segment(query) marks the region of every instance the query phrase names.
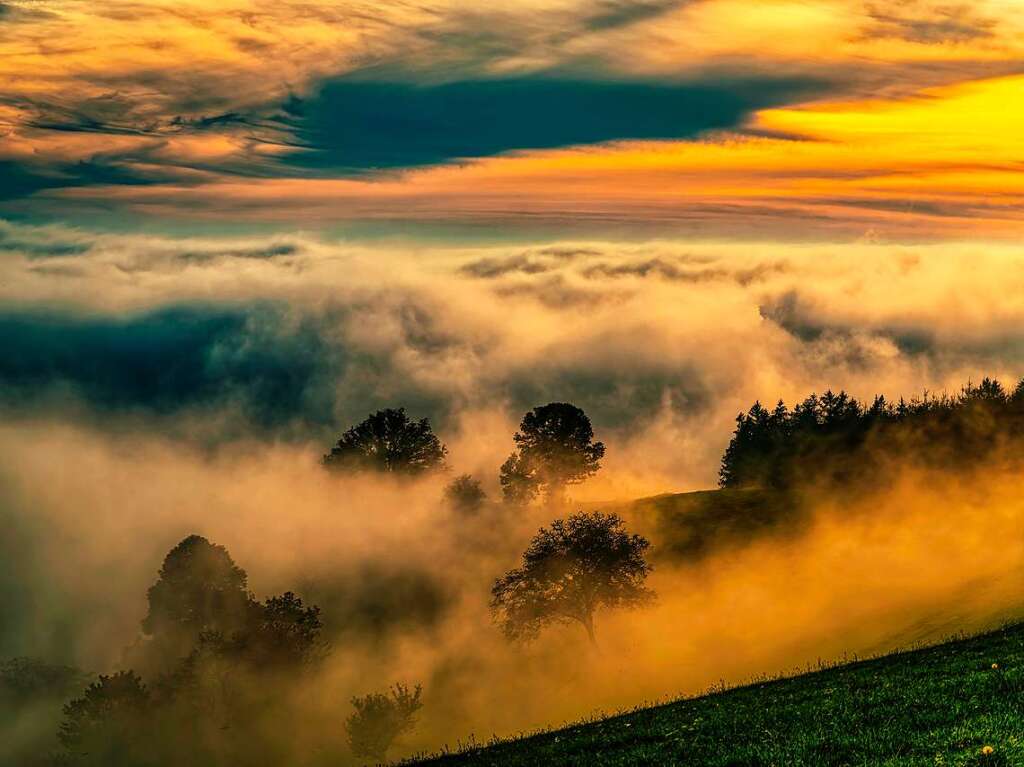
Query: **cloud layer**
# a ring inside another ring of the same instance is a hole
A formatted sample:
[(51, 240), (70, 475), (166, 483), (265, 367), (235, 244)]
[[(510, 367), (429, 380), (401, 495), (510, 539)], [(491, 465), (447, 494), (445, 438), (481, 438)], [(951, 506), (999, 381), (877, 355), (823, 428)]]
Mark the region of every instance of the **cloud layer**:
[(1012, 296), (1024, 285), (1018, 251), (1010, 246), (786, 245), (652, 242), (625, 244), (588, 241), (460, 248), (342, 243), (302, 234), (241, 238), (180, 239), (91, 233), (67, 228), (6, 225), (1, 231), (0, 325), (16, 351), (0, 361), (0, 400), (20, 418), (63, 410), (84, 418), (154, 419), (182, 438), (217, 443), (252, 434), (324, 447), (339, 431), (378, 407), (401, 406), (431, 418), (450, 442), (477, 435), (467, 462), (490, 473), (508, 451), (508, 432), (524, 410), (547, 401), (570, 400), (585, 408), (621, 459), (624, 483), (649, 483), (654, 491), (710, 484), (735, 413), (757, 400), (796, 399), (815, 389), (846, 387), (863, 399), (880, 392), (891, 398), (957, 388), (965, 381), (992, 374), (1013, 382), (1024, 373), (1023, 316)]

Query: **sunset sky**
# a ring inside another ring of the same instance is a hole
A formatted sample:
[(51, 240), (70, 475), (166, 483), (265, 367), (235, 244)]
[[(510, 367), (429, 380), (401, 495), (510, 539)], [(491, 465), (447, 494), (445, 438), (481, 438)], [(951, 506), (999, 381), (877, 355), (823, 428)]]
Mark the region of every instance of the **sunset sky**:
[(495, 5), (465, 0), (284, 1), (230, 0), (2, 0), (0, 15), (0, 215), (27, 222), (65, 221), (99, 226), (228, 227), (243, 223), (352, 231), (470, 231), (484, 237), (572, 225), (575, 231), (782, 238), (1016, 238), (1021, 232), (1022, 162), (1018, 141), (1024, 130), (1024, 10), (1019, 0), (585, 0), (513, 0)]

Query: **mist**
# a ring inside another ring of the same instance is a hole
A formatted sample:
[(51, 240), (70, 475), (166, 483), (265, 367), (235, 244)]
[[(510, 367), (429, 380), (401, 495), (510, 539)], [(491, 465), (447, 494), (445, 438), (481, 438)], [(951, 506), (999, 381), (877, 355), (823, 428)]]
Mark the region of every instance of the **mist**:
[[(9, 225), (1, 269), (2, 324), (17, 350), (0, 362), (0, 523), (4, 524), (0, 658), (29, 655), (103, 674), (129, 666), (146, 609), (146, 594), (168, 549), (193, 532), (228, 548), (258, 597), (292, 590), (321, 609), (332, 651), (312, 686), (286, 694), (303, 722), (286, 747), (298, 763), (314, 762), (313, 741), (326, 732), (340, 744), (329, 758), (358, 764), (342, 747), (350, 697), (399, 681), (424, 684), (424, 705), (417, 728), (390, 756), (399, 757), (550, 726), (649, 702), (992, 627), (1018, 616), (1024, 549), (1019, 462), (1012, 451), (981, 469), (949, 473), (896, 464), (886, 484), (848, 497), (801, 487), (802, 513), (776, 527), (722, 540), (697, 556), (674, 553), (656, 519), (623, 503), (659, 493), (711, 488), (736, 414), (757, 399), (770, 403), (830, 387), (893, 398), (946, 390), (986, 374), (1014, 379), (1024, 368), (1021, 309), (1005, 286), (1024, 281), (1016, 249), (944, 245), (756, 246), (588, 243), (434, 249), (334, 242), (304, 234), (248, 239), (157, 238)], [(554, 627), (529, 646), (508, 643), (493, 624), (486, 605), (493, 580), (515, 565), (529, 538), (556, 513), (540, 506), (513, 510), (492, 502), (476, 517), (459, 516), (441, 502), (451, 474), (472, 473), (497, 502), (497, 473), (523, 411), (555, 399), (586, 409), (608, 450), (599, 475), (572, 490), (570, 507), (618, 503), (629, 529), (650, 537), (656, 605), (641, 611), (598, 613), (598, 651), (577, 627)], [(449, 449), (452, 473), (412, 481), (332, 476), (317, 463), (336, 435), (377, 407), (406, 406), (415, 417), (428, 416)]]
[(851, 504), (835, 498), (810, 498), (812, 516), (686, 560), (658, 550), (657, 525), (640, 515), (627, 518), (627, 525), (652, 537), (656, 606), (639, 612), (598, 613), (599, 650), (591, 649), (579, 627), (554, 628), (526, 647), (508, 643), (491, 623), (486, 602), (491, 581), (514, 564), (533, 531), (550, 521), (551, 510), (490, 507), (477, 518), (463, 518), (442, 507), (440, 479), (408, 484), (332, 477), (321, 470), (312, 451), (289, 446), (235, 445), (215, 456), (154, 435), (106, 436), (54, 423), (6, 425), (0, 435), (5, 455), (3, 509), (14, 530), (3, 603), (16, 606), (4, 621), (3, 654), (42, 656), (100, 673), (123, 668), (145, 612), (145, 594), (167, 549), (194, 531), (228, 547), (259, 596), (291, 589), (322, 607), (333, 651), (298, 705), (307, 728), (339, 732), (350, 696), (400, 680), (420, 681), (427, 691), (420, 723), (395, 756), (547, 727), (589, 716), (850, 657), (870, 655), (998, 625), (1019, 615), (1019, 575), (1024, 565), (1019, 471), (1014, 465), (954, 478), (905, 468), (894, 483)]

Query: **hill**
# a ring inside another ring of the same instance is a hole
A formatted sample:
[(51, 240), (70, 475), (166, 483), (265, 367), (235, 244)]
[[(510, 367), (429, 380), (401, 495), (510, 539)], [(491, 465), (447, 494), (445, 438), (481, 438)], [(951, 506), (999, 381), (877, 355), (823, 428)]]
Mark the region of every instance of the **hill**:
[(711, 553), (716, 547), (737, 545), (762, 536), (782, 532), (803, 513), (796, 497), (779, 491), (758, 489), (722, 489), (658, 495), (627, 502), (586, 505), (587, 510), (615, 511), (627, 518), (631, 525), (657, 543), (652, 555), (656, 558), (680, 558), (688, 560)]
[(1024, 765), (1024, 623), (984, 635), (711, 694), (455, 754), (418, 761), (417, 765), (516, 767), (520, 765), (691, 765), (703, 767), (765, 767), (871, 765), (891, 767), (917, 765)]

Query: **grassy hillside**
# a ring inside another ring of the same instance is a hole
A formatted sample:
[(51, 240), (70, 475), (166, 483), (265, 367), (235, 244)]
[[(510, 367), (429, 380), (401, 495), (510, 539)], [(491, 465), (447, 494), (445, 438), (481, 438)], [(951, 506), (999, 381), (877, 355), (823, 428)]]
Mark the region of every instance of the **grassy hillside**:
[(731, 546), (780, 531), (800, 517), (802, 511), (797, 501), (790, 497), (776, 492), (754, 489), (729, 489), (658, 495), (624, 503), (594, 504), (592, 508), (619, 512), (631, 520), (631, 525), (657, 543), (651, 555), (656, 557), (692, 559), (712, 552), (715, 547)]
[(1023, 624), (982, 636), (703, 696), (468, 752), (429, 759), (416, 764), (450, 767), (496, 765), (692, 765), (702, 767), (788, 767), (798, 765), (887, 765), (1024, 765), (1024, 628)]

